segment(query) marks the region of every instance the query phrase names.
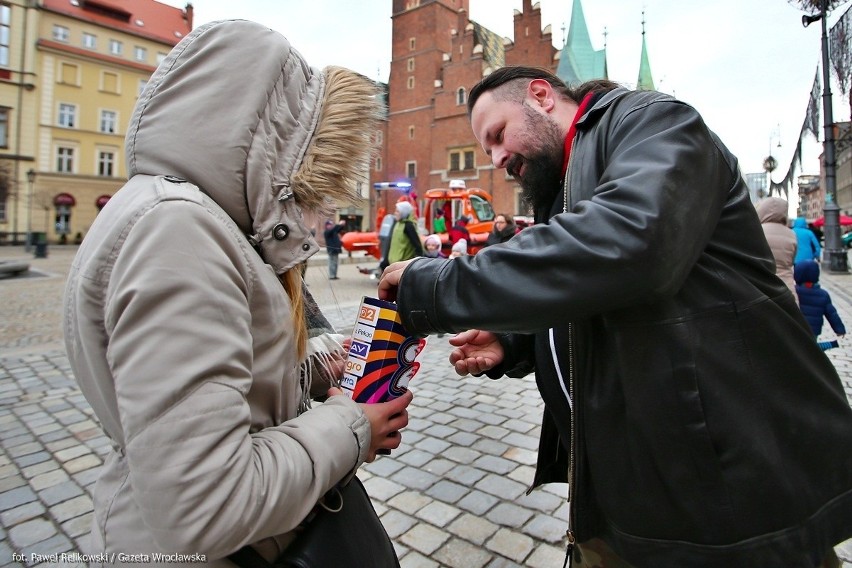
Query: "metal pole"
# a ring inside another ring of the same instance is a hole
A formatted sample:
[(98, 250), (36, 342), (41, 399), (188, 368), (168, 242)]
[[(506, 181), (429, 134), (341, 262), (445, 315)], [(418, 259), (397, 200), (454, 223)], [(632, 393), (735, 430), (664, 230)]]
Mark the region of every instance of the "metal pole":
[(846, 250), (842, 246), (840, 227), (840, 209), (837, 203), (835, 146), (833, 112), (832, 107), (832, 95), (830, 85), (829, 60), (829, 51), (827, 29), (827, 0), (821, 0), (821, 38), (823, 89), (824, 131), (824, 156), (826, 200), (824, 208), (825, 228), (825, 254), (823, 258), (823, 267), (834, 273), (848, 273), (848, 266)]
[(27, 211), (26, 240), (25, 248), (26, 252), (30, 252), (33, 245), (32, 222), (33, 187), (34, 183), (30, 176), (28, 174), (28, 188)]
[[(26, 70), (27, 70), (26, 61), (28, 40), (27, 39), (29, 7), (26, 3), (24, 7), (22, 32), (20, 48), (20, 58), (17, 87), (17, 101), (15, 135), (15, 146), (14, 151), (16, 155), (13, 172), (15, 183), (14, 203), (13, 234), (12, 243), (16, 242), (18, 238), (19, 219), (20, 213), (19, 205), (20, 183), (20, 165), (23, 111), (23, 92), (25, 88)], [(27, 248), (30, 242), (27, 241)]]

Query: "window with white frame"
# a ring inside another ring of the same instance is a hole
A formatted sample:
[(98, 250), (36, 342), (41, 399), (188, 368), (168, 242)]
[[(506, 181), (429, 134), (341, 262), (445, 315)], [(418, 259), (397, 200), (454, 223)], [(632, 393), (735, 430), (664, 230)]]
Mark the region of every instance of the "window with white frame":
[(2, 3), (0, 6), (0, 66), (9, 66), (9, 57), (11, 14), (11, 7)]
[(134, 57), (136, 61), (141, 61), (143, 62), (147, 60), (147, 48), (139, 46), (135, 46), (134, 51)]
[(415, 83), (415, 79), (413, 76), (409, 76), (407, 80), (407, 88), (410, 89), (414, 89)]
[(117, 56), (121, 56), (123, 52), (123, 45), (120, 41), (113, 39), (109, 40), (109, 54)]
[(9, 118), (10, 109), (8, 108), (0, 107), (0, 148), (8, 148)]
[(97, 45), (96, 36), (93, 34), (84, 32), (82, 36), (82, 44), (84, 48), (91, 49), (96, 49)]
[(117, 129), (117, 112), (110, 110), (101, 110), (100, 125), (100, 132), (105, 133), (116, 133)]
[(413, 140), (415, 136), (415, 128), (413, 125), (408, 127), (408, 138), (411, 140)]
[(63, 127), (72, 128), (76, 127), (76, 105), (65, 103), (60, 103), (58, 117), (58, 125)]
[(414, 71), (415, 67), (415, 59), (412, 57), (407, 60), (407, 70), (410, 72)]
[(109, 177), (113, 177), (114, 173), (115, 153), (110, 151), (99, 151), (98, 156), (97, 172), (99, 176)]
[(375, 158), (374, 169), (376, 171), (382, 171), (382, 159), (381, 157), (377, 157)]
[(465, 148), (463, 149), (454, 149), (449, 152), (449, 171), (470, 170), (475, 169), (475, 156), (473, 148)]
[(74, 169), (74, 155), (75, 153), (74, 148), (61, 146), (57, 148), (56, 159), (56, 171), (60, 173), (73, 173)]
[(70, 31), (67, 27), (55, 24), (53, 27), (52, 34), (53, 39), (59, 41), (64, 42), (68, 42), (70, 38)]
[(474, 150), (466, 150), (463, 152), (464, 160), (464, 170), (470, 170), (475, 168), (475, 162), (474, 157), (475, 155)]
[(416, 178), (416, 161), (407, 161), (406, 164), (406, 175), (408, 179), (412, 179)]

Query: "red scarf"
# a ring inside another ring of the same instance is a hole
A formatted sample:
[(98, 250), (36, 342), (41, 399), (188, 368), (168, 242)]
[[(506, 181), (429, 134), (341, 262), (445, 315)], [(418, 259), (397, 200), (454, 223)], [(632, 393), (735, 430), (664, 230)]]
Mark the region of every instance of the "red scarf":
[(576, 124), (581, 117), (582, 117), (590, 103), (594, 93), (590, 91), (581, 102), (571, 124), (564, 142), (564, 158), (562, 172), (563, 178), (567, 170), (572, 146), (573, 139), (576, 133)]

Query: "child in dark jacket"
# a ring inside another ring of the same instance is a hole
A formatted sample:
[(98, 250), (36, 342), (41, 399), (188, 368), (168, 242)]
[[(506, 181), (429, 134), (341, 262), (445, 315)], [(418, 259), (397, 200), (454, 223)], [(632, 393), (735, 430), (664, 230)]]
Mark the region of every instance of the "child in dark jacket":
[[(838, 337), (844, 336), (846, 332), (845, 327), (836, 309), (833, 305), (829, 293), (819, 285), (820, 264), (812, 260), (805, 260), (794, 263), (794, 278), (796, 285), (796, 290), (801, 310), (816, 337), (821, 334), (824, 319), (828, 321), (832, 329)], [(819, 343), (825, 349), (837, 346), (837, 341)]]

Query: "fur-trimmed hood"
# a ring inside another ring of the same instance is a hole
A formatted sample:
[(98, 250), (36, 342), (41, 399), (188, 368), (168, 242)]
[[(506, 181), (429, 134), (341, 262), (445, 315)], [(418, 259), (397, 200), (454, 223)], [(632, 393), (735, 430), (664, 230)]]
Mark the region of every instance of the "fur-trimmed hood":
[(329, 67), (321, 72), (310, 66), (282, 35), (262, 25), (242, 20), (228, 20), (201, 25), (181, 41), (157, 69), (137, 103), (125, 141), (129, 176), (140, 174), (173, 176), (191, 181), (216, 201), (259, 248), (262, 255), (280, 274), (319, 250), (303, 221), (302, 210), (331, 211), (335, 201), (354, 202), (358, 197), (354, 188), (367, 175), (371, 148), (370, 142), (381, 108), (374, 84), (364, 77), (343, 68)]

